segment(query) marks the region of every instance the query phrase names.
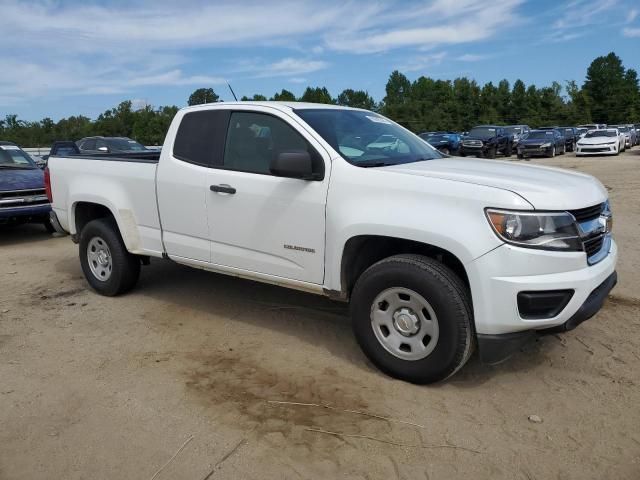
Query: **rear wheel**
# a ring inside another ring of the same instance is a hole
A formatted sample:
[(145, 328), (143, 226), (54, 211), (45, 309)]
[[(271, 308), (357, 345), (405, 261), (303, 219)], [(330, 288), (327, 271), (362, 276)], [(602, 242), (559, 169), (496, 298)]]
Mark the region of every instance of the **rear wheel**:
[(505, 154), (504, 152), (505, 157), (511, 157), (513, 152), (513, 149), (512, 144), (508, 144), (505, 150)]
[(430, 383), (442, 380), (454, 374), (465, 364), (472, 352), (473, 343), (471, 302), (468, 291), (459, 278), (445, 266), (433, 259), (418, 255), (397, 255), (378, 262), (365, 271), (358, 280), (354, 288), (351, 299), (352, 324), (357, 341), (369, 359), (384, 372), (394, 377), (414, 383)]
[(137, 282), (140, 272), (140, 259), (128, 252), (120, 235), (115, 221), (108, 219), (98, 219), (90, 222), (83, 228), (80, 235), (79, 250), (80, 259), (83, 272), (90, 286), (99, 293), (106, 296), (115, 296), (131, 290)]
[(56, 232), (56, 230), (55, 228), (49, 219), (48, 217), (43, 223), (43, 225), (48, 233), (52, 234)]

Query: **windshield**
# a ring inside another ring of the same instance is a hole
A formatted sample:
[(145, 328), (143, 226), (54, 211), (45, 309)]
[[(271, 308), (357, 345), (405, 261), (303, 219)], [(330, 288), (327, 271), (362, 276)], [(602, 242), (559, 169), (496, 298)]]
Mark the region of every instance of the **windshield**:
[(588, 132), (585, 136), (586, 138), (603, 137), (616, 137), (617, 135), (615, 131), (613, 130), (596, 130)]
[(0, 168), (9, 168), (30, 169), (37, 168), (35, 164), (28, 154), (23, 151), (18, 147), (14, 145), (0, 145)]
[(576, 131), (577, 134), (580, 135), (588, 131), (588, 129), (586, 128), (577, 128)]
[(373, 167), (444, 158), (439, 152), (419, 138), (381, 115), (366, 111), (342, 109), (296, 109), (295, 113), (309, 125), (347, 161), (357, 166)]
[(621, 132), (628, 132), (630, 131), (629, 127), (618, 127), (618, 130)]
[(113, 150), (126, 151), (142, 151), (147, 150), (145, 146), (133, 140), (125, 138), (116, 138), (114, 139), (110, 139), (109, 142), (110, 145)]
[(532, 131), (528, 134), (526, 138), (529, 139), (553, 139), (553, 131), (549, 130), (545, 130), (547, 131)]
[(521, 134), (522, 132), (522, 128), (520, 127), (505, 127), (505, 130), (510, 134)]
[(573, 135), (574, 133), (573, 129), (569, 128), (568, 128), (564, 130), (566, 136), (567, 135)]
[(496, 136), (496, 128), (490, 127), (476, 127), (471, 130), (468, 135), (470, 137), (474, 137), (484, 139), (491, 138)]

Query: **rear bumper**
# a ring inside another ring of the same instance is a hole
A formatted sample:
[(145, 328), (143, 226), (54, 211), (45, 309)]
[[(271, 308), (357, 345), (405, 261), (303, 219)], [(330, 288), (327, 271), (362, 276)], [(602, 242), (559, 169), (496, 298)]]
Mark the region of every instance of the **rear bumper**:
[(558, 332), (572, 330), (585, 321), (593, 317), (602, 307), (608, 295), (617, 283), (617, 274), (615, 271), (592, 291), (583, 303), (573, 315), (563, 323), (555, 327), (544, 330), (528, 330), (514, 333), (496, 334), (478, 334), (477, 338), (480, 358), (483, 363), (492, 364), (497, 364), (507, 359), (529, 341), (538, 333)]
[(50, 204), (44, 204), (40, 205), (9, 208), (4, 208), (0, 209), (0, 222), (5, 223), (15, 220), (28, 220), (30, 217), (35, 219), (41, 217), (45, 219), (48, 217), (51, 210)]

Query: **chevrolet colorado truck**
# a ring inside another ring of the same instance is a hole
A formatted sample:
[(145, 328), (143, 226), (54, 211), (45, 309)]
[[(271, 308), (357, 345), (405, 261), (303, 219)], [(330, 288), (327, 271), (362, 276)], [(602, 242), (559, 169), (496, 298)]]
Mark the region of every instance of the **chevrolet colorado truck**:
[[(349, 303), (354, 334), (361, 348), (377, 367), (395, 377), (419, 384), (440, 381), (460, 370), (476, 347), (483, 362), (496, 363), (508, 357), (537, 332), (569, 330), (596, 314), (616, 282), (617, 247), (611, 235), (612, 218), (605, 187), (593, 177), (573, 171), (496, 161), (446, 157), (409, 131), (377, 113), (353, 108), (290, 102), (241, 102), (200, 105), (179, 110), (170, 127), (161, 151), (152, 156), (82, 155), (50, 158), (46, 178), (54, 210), (62, 226), (79, 245), (79, 260), (89, 285), (104, 296), (119, 295), (135, 287), (142, 266), (153, 256), (203, 269), (328, 296)], [(382, 147), (370, 147), (383, 136), (395, 139)]]

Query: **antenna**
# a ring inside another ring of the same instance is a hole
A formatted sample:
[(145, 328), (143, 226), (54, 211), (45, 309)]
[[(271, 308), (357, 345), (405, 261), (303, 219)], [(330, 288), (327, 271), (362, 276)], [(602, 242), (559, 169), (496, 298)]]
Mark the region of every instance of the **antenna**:
[(227, 83), (228, 87), (230, 90), (236, 102), (237, 100), (238, 102), (238, 100), (230, 84), (229, 83), (228, 81)]

